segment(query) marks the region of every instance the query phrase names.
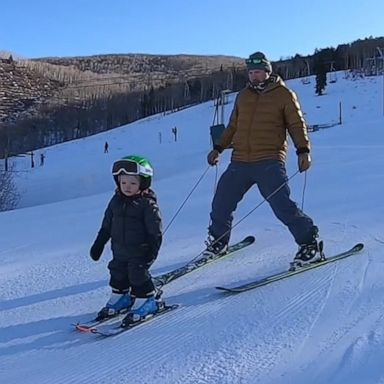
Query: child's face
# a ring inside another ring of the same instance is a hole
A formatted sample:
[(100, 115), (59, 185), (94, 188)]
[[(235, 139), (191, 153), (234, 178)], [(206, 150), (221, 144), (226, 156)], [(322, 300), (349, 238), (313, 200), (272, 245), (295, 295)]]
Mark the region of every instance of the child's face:
[(140, 189), (140, 180), (139, 176), (133, 175), (119, 175), (119, 179), (118, 177), (120, 189), (123, 194), (127, 196), (132, 196), (138, 193)]

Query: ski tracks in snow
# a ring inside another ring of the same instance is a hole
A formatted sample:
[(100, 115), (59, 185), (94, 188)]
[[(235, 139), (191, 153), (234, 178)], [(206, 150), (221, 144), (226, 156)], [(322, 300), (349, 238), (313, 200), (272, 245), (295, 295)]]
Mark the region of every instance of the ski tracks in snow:
[[(203, 306), (199, 311), (203, 315), (201, 319), (203, 329), (206, 321), (211, 321), (213, 333), (210, 338), (210, 342), (204, 339), (208, 334), (201, 338), (200, 348), (194, 348), (191, 357), (186, 361), (185, 373), (178, 378), (173, 377), (171, 383), (250, 383), (265, 382), (273, 369), (280, 364), (282, 359), (287, 359), (303, 340), (308, 338), (318, 319), (328, 299), (328, 295), (323, 293), (331, 291), (336, 272), (328, 273), (335, 270), (334, 266), (325, 266), (322, 273), (315, 273), (309, 281), (310, 272), (306, 277), (302, 276), (297, 279), (291, 279), (270, 286), (266, 289), (262, 288), (239, 295), (225, 296)], [(194, 329), (195, 337), (200, 333)], [(287, 292), (297, 292), (292, 296)], [(246, 316), (241, 315), (243, 311), (247, 312)], [(284, 284), (290, 285), (285, 289)], [(190, 309), (195, 312), (195, 307)]]
[[(328, 295), (328, 299), (323, 308), (312, 332), (308, 335), (307, 340), (289, 361), (289, 365), (281, 375), (276, 375), (275, 383), (306, 383), (310, 380), (314, 383), (352, 383), (361, 384), (377, 383), (382, 377), (378, 372), (382, 372), (380, 358), (383, 354), (384, 335), (382, 322), (384, 309), (382, 298), (384, 291), (383, 284), (370, 282), (379, 282), (382, 264), (377, 258), (371, 256), (371, 252), (366, 250), (364, 255), (358, 256), (347, 263), (335, 263), (334, 293)], [(369, 244), (365, 249), (370, 249)]]
[[(131, 378), (141, 377), (141, 382), (154, 384), (171, 383), (231, 384), (278, 383), (275, 379), (291, 377), (293, 366), (300, 371), (298, 378), (302, 378), (306, 368), (314, 370), (308, 359), (318, 360), (325, 354), (335, 352), (338, 341), (365, 318), (367, 306), (356, 312), (361, 306), (360, 294), (364, 290), (369, 262), (357, 261), (351, 264), (345, 261), (325, 266), (298, 276), (238, 295), (226, 296), (213, 291), (214, 279), (210, 278), (214, 267), (218, 274), (235, 263), (229, 260), (187, 276), (167, 286), (165, 296), (169, 302), (183, 304), (180, 308), (133, 330), (109, 339), (99, 340), (93, 335), (69, 333), (68, 339), (55, 337), (52, 345), (36, 343), (37, 350), (27, 352), (30, 363), (28, 371), (21, 370), (9, 374), (7, 383), (17, 383), (27, 372), (30, 379), (37, 378), (40, 384), (89, 383), (96, 384), (109, 382), (113, 379), (123, 384), (131, 382)], [(342, 360), (347, 367), (350, 361), (356, 361), (357, 351), (361, 350), (361, 341), (352, 346)], [(241, 268), (256, 269), (264, 252), (260, 252), (257, 258), (244, 266), (238, 265), (237, 269), (241, 272)], [(328, 324), (327, 317), (336, 314), (340, 320), (340, 327), (332, 333), (330, 327), (338, 321), (333, 318)], [(49, 360), (49, 368), (44, 375), (39, 374), (45, 354)], [(380, 328), (377, 333), (367, 336), (366, 341), (381, 340), (382, 334)], [(254, 250), (246, 250), (244, 256), (253, 256)], [(349, 318), (346, 312), (353, 313)]]

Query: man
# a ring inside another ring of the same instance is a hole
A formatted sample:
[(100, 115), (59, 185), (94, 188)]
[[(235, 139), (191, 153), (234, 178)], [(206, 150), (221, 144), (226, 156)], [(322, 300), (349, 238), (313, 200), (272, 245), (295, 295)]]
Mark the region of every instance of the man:
[(310, 147), (305, 121), (295, 93), (286, 87), (282, 79), (277, 75), (272, 73), (272, 67), (270, 62), (262, 52), (256, 52), (246, 59), (249, 81), (246, 87), (239, 92), (228, 124), (214, 148), (208, 155), (208, 164), (213, 165), (217, 164), (221, 152), (232, 145), (233, 150), (230, 164), (221, 177), (212, 204), (211, 219), (206, 253), (220, 253), (225, 251), (230, 238), (233, 213), (247, 191), (256, 183), (262, 196), (267, 199), (276, 217), (287, 226), (299, 247), (294, 261), (301, 265), (307, 263), (319, 253), (318, 238), (318, 230), (311, 218), (304, 214), (290, 198), (290, 190), (288, 185), (285, 164), (287, 149), (287, 132), (290, 136), (295, 146), (298, 157), (298, 165), (300, 173), (306, 171), (311, 166)]

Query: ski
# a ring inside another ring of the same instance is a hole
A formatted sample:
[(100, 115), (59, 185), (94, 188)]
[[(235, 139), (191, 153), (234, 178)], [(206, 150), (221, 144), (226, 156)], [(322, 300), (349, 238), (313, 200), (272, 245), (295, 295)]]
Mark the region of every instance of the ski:
[[(76, 330), (83, 331), (89, 328), (91, 328), (97, 326), (101, 324), (105, 324), (113, 322), (117, 318), (121, 317), (127, 314), (128, 310), (129, 309), (124, 309), (113, 315), (110, 315), (106, 317), (98, 319), (97, 317), (85, 322), (80, 323), (72, 324), (75, 328)], [(156, 291), (155, 298), (159, 300), (163, 292), (159, 287)]]
[[(221, 254), (207, 256), (203, 254), (202, 257), (183, 266), (174, 270), (155, 277), (153, 278), (155, 286), (159, 291), (162, 286), (183, 276), (214, 261), (222, 258), (253, 244), (255, 241), (255, 236), (246, 236), (244, 239), (229, 246), (226, 252)], [(81, 332), (87, 332), (95, 328), (100, 325), (105, 325), (109, 324), (118, 318), (120, 318), (127, 312), (124, 311), (100, 320), (94, 318), (88, 321), (80, 323), (72, 324), (75, 328), (77, 330)]]
[(247, 236), (242, 240), (229, 246), (226, 252), (221, 254), (213, 255), (202, 255), (202, 257), (183, 266), (174, 270), (155, 277), (154, 278), (154, 282), (156, 287), (160, 287), (173, 281), (180, 277), (185, 275), (212, 262), (234, 253), (254, 243), (256, 238), (253, 236)]
[(274, 282), (279, 281), (292, 276), (298, 274), (305, 272), (309, 270), (323, 266), (330, 263), (335, 262), (340, 260), (357, 254), (361, 252), (364, 247), (364, 243), (358, 243), (350, 249), (344, 252), (325, 258), (322, 260), (318, 261), (305, 265), (301, 267), (297, 267), (293, 270), (289, 270), (274, 274), (270, 276), (260, 279), (249, 282), (248, 283), (233, 287), (229, 287), (221, 286), (216, 287), (218, 290), (229, 293), (240, 293), (273, 283)]
[(99, 326), (100, 325), (105, 325), (110, 323), (114, 321), (120, 317), (121, 319), (127, 312), (126, 310), (125, 312), (121, 312), (103, 319), (99, 320), (95, 318), (88, 321), (82, 322), (80, 322), (72, 324), (75, 328), (75, 330), (82, 332), (87, 332), (95, 327)]
[(113, 321), (117, 318), (121, 317), (127, 313), (127, 310), (125, 310), (112, 315), (105, 318), (100, 319), (94, 318), (88, 321), (83, 322), (79, 322), (75, 324), (72, 324), (75, 328), (76, 329), (81, 331), (88, 328), (92, 328), (93, 327), (101, 324), (105, 324), (109, 323)]
[(132, 323), (126, 327), (122, 327), (120, 321), (116, 321), (111, 324), (101, 324), (87, 327), (82, 325), (76, 328), (81, 332), (93, 334), (102, 337), (108, 337), (115, 336), (133, 329), (158, 317), (170, 312), (180, 307), (178, 304), (174, 304), (170, 305), (165, 304), (156, 313), (149, 315), (142, 319), (138, 321)]

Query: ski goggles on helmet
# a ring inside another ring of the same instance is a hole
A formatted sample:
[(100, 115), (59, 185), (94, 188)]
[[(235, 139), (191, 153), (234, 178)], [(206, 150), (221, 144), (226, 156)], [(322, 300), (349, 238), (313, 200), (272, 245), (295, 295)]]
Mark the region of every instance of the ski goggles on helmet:
[(248, 64), (260, 64), (266, 62), (262, 59), (253, 58), (249, 58), (245, 60), (245, 63)]
[(118, 160), (120, 161), (116, 161), (113, 165), (112, 172), (113, 176), (117, 176), (122, 174), (129, 175), (140, 175), (145, 177), (149, 177), (153, 176), (153, 169), (139, 164), (136, 162), (129, 160)]

